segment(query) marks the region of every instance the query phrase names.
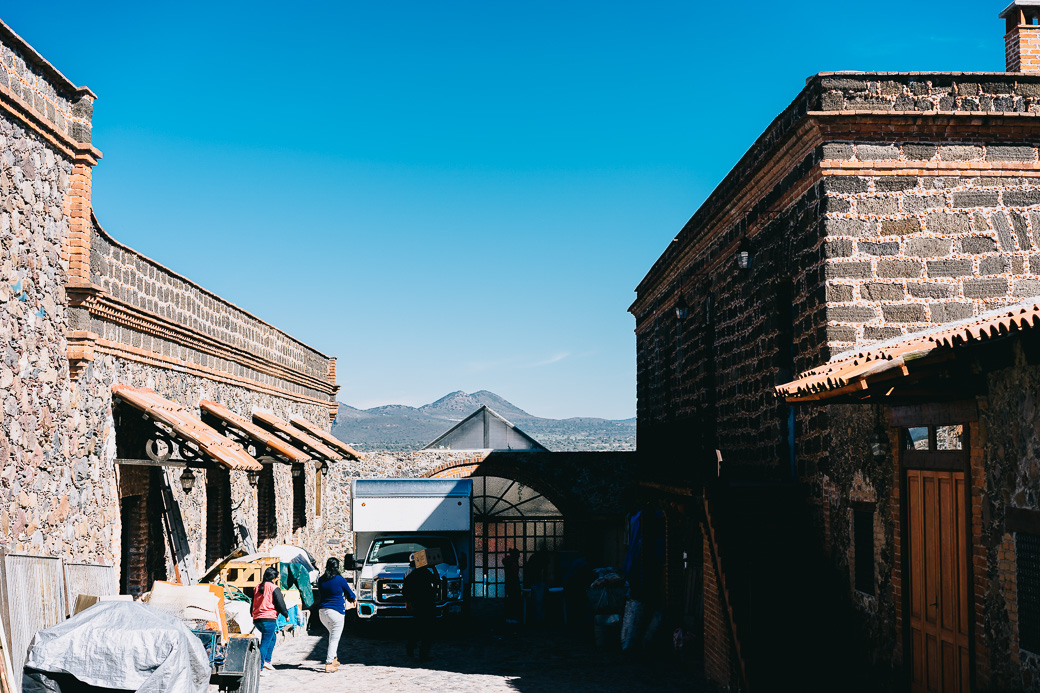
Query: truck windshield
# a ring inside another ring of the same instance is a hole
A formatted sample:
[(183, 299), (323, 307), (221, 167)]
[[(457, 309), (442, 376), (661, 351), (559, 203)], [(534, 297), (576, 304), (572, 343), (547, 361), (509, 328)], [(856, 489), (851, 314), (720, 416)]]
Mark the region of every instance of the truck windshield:
[(425, 549), (439, 549), (442, 556), (442, 562), (451, 565), (456, 565), (457, 561), (454, 548), (449, 540), (442, 538), (407, 537), (375, 539), (371, 547), (367, 562), (371, 564), (378, 563), (408, 563), (410, 554)]

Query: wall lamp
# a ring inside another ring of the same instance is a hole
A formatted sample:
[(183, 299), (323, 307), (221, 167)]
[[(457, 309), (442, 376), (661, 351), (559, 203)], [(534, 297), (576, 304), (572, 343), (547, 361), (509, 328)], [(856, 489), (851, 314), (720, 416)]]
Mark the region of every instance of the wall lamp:
[(186, 467), (180, 477), (180, 484), (185, 494), (190, 494), (195, 484), (196, 478), (194, 473), (191, 468)]
[(303, 469), (302, 465), (298, 464), (293, 464), (291, 471), (291, 475), (295, 478), (300, 477), (303, 473)]
[(736, 258), (739, 269), (743, 270), (747, 270), (751, 268), (753, 259), (753, 256), (749, 245), (745, 239), (741, 244), (737, 252)]
[(256, 470), (247, 470), (247, 476), (249, 484), (253, 487), (258, 487), (259, 474)]
[(675, 310), (676, 318), (680, 320), (686, 320), (689, 314), (689, 305), (681, 292), (675, 304)]
[(327, 475), (329, 471), (330, 467), (328, 461), (322, 461), (322, 464), (320, 466), (320, 471), (322, 475)]

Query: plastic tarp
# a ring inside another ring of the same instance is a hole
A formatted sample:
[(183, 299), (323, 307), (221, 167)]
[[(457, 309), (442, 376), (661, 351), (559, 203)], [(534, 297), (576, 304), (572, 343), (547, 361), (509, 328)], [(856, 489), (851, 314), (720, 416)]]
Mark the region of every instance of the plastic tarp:
[(298, 563), (281, 563), (281, 585), (283, 592), (283, 597), (285, 591), (292, 588), (296, 588), (299, 592), (303, 608), (308, 609), (314, 604), (314, 597), (310, 579), (310, 575), (305, 566)]
[(276, 556), (281, 560), (282, 564), (289, 563), (298, 563), (305, 566), (309, 574), (312, 583), (316, 582), (320, 574), (318, 567), (314, 562), (313, 558), (307, 551), (300, 547), (289, 545), (274, 545), (268, 550), (268, 554)]
[(102, 602), (53, 627), (36, 632), (25, 666), (30, 669), (57, 674), (69, 674), (79, 681), (97, 687), (137, 691), (141, 693), (206, 693), (209, 685), (210, 664), (202, 642), (178, 619), (137, 602)]

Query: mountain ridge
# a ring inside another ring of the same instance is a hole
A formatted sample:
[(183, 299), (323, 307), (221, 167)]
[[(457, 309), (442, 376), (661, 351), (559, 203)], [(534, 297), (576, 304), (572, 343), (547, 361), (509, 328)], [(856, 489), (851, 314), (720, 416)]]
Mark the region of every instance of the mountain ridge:
[(380, 451), (407, 452), (420, 449), (482, 406), (487, 406), (537, 440), (551, 451), (635, 450), (635, 419), (612, 420), (593, 417), (572, 417), (565, 419), (552, 419), (534, 416), (493, 392), (485, 390), (469, 393), (457, 390), (425, 405), (417, 407), (396, 404), (360, 409), (338, 401), (338, 413), (332, 428), (332, 434), (364, 452)]

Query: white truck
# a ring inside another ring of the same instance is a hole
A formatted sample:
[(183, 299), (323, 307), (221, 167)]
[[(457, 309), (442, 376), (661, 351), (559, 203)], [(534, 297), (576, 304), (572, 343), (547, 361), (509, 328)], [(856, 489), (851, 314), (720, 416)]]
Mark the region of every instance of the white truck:
[(462, 614), (470, 582), (468, 554), (472, 539), (472, 479), (389, 479), (353, 479), (351, 523), (356, 554), (345, 555), (344, 570), (354, 570), (358, 617), (362, 619), (405, 617), (409, 615), (403, 598), (403, 581), (409, 570), (409, 555), (425, 549), (434, 555), (440, 551), (441, 561), (434, 566), (441, 580), (441, 590), (437, 605), (438, 616)]

